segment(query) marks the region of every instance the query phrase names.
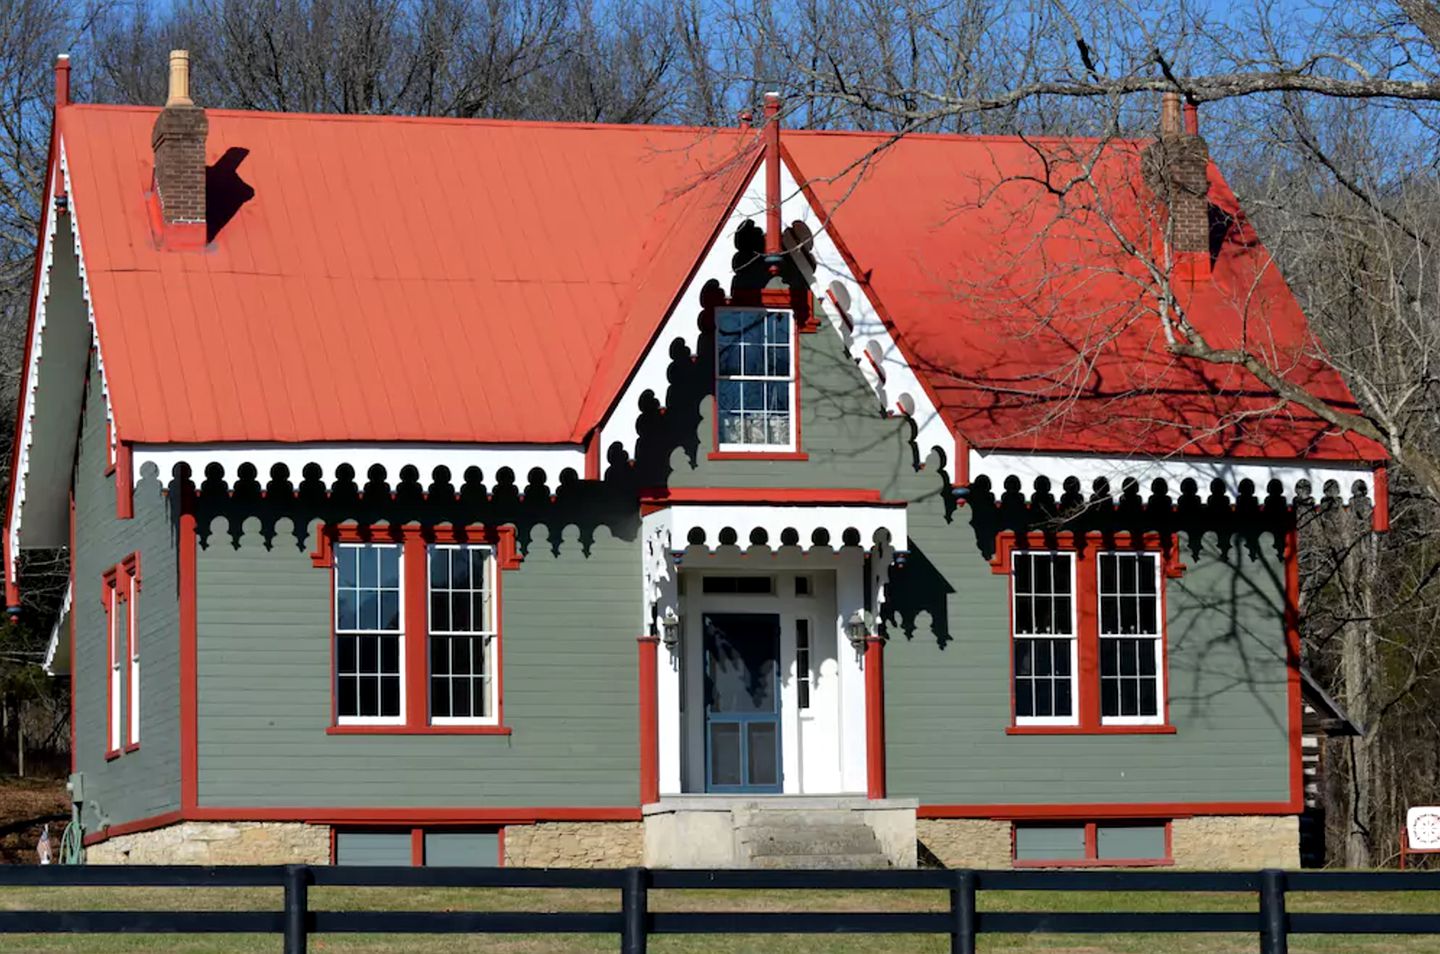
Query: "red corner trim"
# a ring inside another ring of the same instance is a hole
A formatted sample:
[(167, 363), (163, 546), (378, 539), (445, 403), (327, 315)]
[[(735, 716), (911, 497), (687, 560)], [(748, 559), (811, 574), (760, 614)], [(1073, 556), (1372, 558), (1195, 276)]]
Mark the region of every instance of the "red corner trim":
[[(67, 693), (70, 718), (69, 732), (70, 740), (70, 770), (73, 775), (78, 766), (76, 743), (74, 675), (76, 663), (75, 651), (76, 639), (76, 613), (71, 610), (68, 629), (71, 691)], [(78, 603), (80, 597), (76, 587), (76, 561), (75, 557), (76, 523), (76, 510), (73, 489), (73, 485), (69, 495), (69, 547), (68, 551), (69, 565), (69, 581), (72, 603)]]
[(642, 817), (640, 807), (512, 807), (506, 808), (438, 807), (426, 808), (297, 806), (291, 807), (261, 806), (203, 806), (184, 813), (186, 820), (243, 821), (297, 821), (315, 824), (392, 824), (415, 825), (440, 824), (482, 824), (486, 825), (529, 824), (545, 821), (637, 821)]
[(1388, 474), (1388, 470), (1386, 464), (1379, 464), (1374, 471), (1374, 496), (1372, 512), (1372, 527), (1377, 532), (1387, 532), (1390, 528)]
[(658, 657), (660, 641), (656, 636), (644, 635), (638, 637), (639, 709), (639, 755), (640, 777), (639, 792), (642, 805), (659, 801)]
[(178, 548), (179, 642), (180, 753), (181, 765), (181, 812), (192, 812), (198, 804), (198, 713), (197, 690), (197, 542), (196, 523), (191, 492), (187, 490), (182, 493)]
[(124, 835), (147, 831), (173, 824), (183, 820), (183, 812), (176, 810), (120, 824), (108, 826), (85, 836), (82, 843), (88, 847)]
[(886, 771), (883, 653), (884, 641), (880, 636), (872, 635), (866, 638), (864, 657), (865, 712), (867, 795), (868, 799), (882, 799), (886, 797), (887, 786)]
[(1143, 724), (1131, 725), (1102, 723), (1097, 725), (1016, 725), (1006, 726), (1005, 733), (1009, 735), (1112, 735), (1176, 734), (1176, 726), (1165, 724)]
[[(664, 506), (687, 503), (724, 504), (763, 503), (847, 504), (886, 504), (904, 506), (902, 501), (884, 501), (879, 490), (839, 488), (676, 488), (658, 487), (642, 490), (640, 500), (642, 505)], [(739, 455), (750, 458), (755, 455)]]
[(115, 470), (116, 508), (117, 518), (123, 520), (133, 519), (134, 514), (132, 448), (128, 442), (122, 442), (117, 449)]
[[(409, 736), (426, 735), (485, 735), (508, 736), (513, 734), (513, 728), (505, 725), (485, 724), (342, 724), (327, 726), (325, 730), (327, 735), (405, 735)], [(407, 685), (407, 692), (412, 691)]]
[(423, 867), (425, 863), (424, 829), (416, 827), (411, 830), (411, 865), (417, 867)]

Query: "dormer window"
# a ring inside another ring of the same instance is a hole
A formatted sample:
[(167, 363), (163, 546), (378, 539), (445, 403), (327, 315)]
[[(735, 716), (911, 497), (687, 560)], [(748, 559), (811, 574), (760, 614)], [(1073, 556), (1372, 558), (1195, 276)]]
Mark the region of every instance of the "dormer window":
[(794, 319), (789, 311), (745, 308), (723, 308), (716, 311), (716, 377), (717, 449), (723, 452), (768, 452), (796, 450), (796, 356)]

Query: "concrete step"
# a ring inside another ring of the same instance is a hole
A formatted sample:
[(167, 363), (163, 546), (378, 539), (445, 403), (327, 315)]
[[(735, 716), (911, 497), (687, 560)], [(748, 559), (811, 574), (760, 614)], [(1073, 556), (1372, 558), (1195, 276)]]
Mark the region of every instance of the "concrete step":
[(857, 855), (881, 852), (880, 846), (872, 830), (863, 825), (814, 825), (787, 827), (757, 826), (736, 831), (737, 840), (742, 850), (752, 857), (803, 855)]
[(891, 864), (888, 858), (878, 852), (852, 855), (841, 854), (831, 855), (775, 855), (751, 858), (749, 867), (757, 869), (843, 870), (869, 870), (890, 868)]

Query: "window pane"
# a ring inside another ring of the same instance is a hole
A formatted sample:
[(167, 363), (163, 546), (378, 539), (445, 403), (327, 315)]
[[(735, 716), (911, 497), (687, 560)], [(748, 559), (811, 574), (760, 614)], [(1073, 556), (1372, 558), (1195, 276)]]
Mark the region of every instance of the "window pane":
[(1017, 594), (1032, 592), (1031, 577), (1031, 559), (1029, 555), (1023, 554), (1016, 554), (1013, 560), (1014, 588)]
[(1115, 554), (1102, 554), (1099, 559), (1100, 575), (1100, 585), (1102, 592), (1114, 592), (1116, 588), (1117, 574)]
[(1139, 715), (1138, 690), (1138, 681), (1131, 679), (1121, 679), (1120, 684), (1120, 715), (1131, 716)]
[(429, 626), (432, 631), (446, 631), (451, 630), (449, 610), (449, 601), (445, 592), (432, 590), (430, 601), (430, 611)]
[(451, 594), (451, 616), (452, 630), (461, 632), (470, 630), (470, 602), (469, 593), (457, 592)]
[(430, 639), (430, 670), (433, 675), (448, 675), (450, 671), (450, 666), (447, 637), (432, 637)]
[(717, 360), (717, 370), (720, 375), (736, 375), (741, 372), (740, 357), (740, 351), (738, 345), (732, 342), (722, 340), (718, 347)]
[(451, 565), (449, 587), (453, 589), (468, 589), (471, 585), (470, 563), (466, 553), (452, 550), (448, 551), (451, 558)]
[(713, 723), (709, 725), (711, 783), (715, 785), (732, 786), (741, 784), (740, 725), (736, 723)]
[(379, 628), (392, 632), (399, 631), (400, 623), (399, 590), (383, 590), (380, 594), (380, 613)]
[(338, 681), (339, 696), (338, 703), (338, 714), (343, 717), (354, 717), (359, 715), (358, 702), (357, 679), (352, 676), (343, 676)]
[(395, 717), (400, 715), (400, 680), (398, 676), (383, 676), (380, 681), (381, 697), (381, 710), (379, 714), (383, 717)]
[(1016, 706), (1016, 715), (1020, 717), (1030, 717), (1035, 715), (1034, 706), (1034, 685), (1031, 679), (1018, 679), (1015, 686)]
[(358, 600), (354, 590), (338, 590), (336, 596), (336, 625), (339, 630), (353, 630), (358, 628)]
[(776, 723), (757, 722), (748, 724), (748, 754), (749, 783), (753, 785), (775, 785), (779, 782), (778, 769)]
[(359, 651), (359, 661), (358, 672), (373, 673), (378, 671), (379, 660), (378, 637), (365, 636), (367, 637), (356, 637)]
[(1028, 639), (1016, 639), (1015, 644), (1015, 671), (1017, 676), (1027, 676), (1032, 675), (1034, 671), (1033, 654), (1035, 641)]
[(442, 677), (432, 677), (430, 685), (431, 713), (432, 717), (446, 718), (452, 715), (448, 687), (449, 681)]
[(359, 548), (354, 546), (341, 546), (335, 549), (335, 554), (337, 586), (354, 588), (357, 584), (357, 574), (356, 563), (358, 556)]
[(359, 571), (359, 586), (373, 588), (377, 586), (379, 581), (379, 569), (376, 548), (368, 546), (358, 549)]
[(387, 546), (376, 549), (380, 571), (380, 587), (393, 589), (399, 587), (399, 571), (400, 549), (395, 546)]
[(1051, 564), (1053, 587), (1053, 592), (1059, 594), (1070, 594), (1070, 556), (1063, 554), (1053, 555)]
[(471, 706), (471, 680), (462, 678), (453, 680), (452, 685), (453, 715), (460, 717), (468, 717), (474, 715)]
[(1120, 562), (1119, 569), (1119, 582), (1120, 592), (1128, 594), (1136, 593), (1137, 583), (1136, 577), (1137, 561), (1135, 555), (1123, 555), (1118, 558)]
[(1068, 596), (1053, 598), (1054, 614), (1053, 624), (1055, 633), (1072, 634), (1072, 613), (1071, 602)]
[(1103, 716), (1114, 716), (1119, 715), (1119, 704), (1118, 681), (1106, 678), (1101, 680), (1101, 710)]
[(1155, 588), (1158, 563), (1158, 557), (1153, 554), (1147, 554), (1139, 558), (1139, 569), (1138, 590), (1141, 594), (1150, 595), (1155, 593)]
[(356, 637), (338, 637), (337, 642), (337, 671), (341, 673), (352, 673), (356, 671), (357, 656)]
[(359, 706), (356, 714), (360, 716), (375, 716), (379, 714), (378, 677), (370, 676), (358, 678), (359, 692)]
[(374, 630), (379, 628), (379, 604), (377, 591), (371, 590), (360, 590), (359, 595), (359, 610), (356, 628), (363, 630)]
[(1068, 678), (1055, 681), (1053, 685), (1055, 698), (1054, 712), (1055, 716), (1069, 716), (1072, 710), (1071, 689), (1071, 683)]
[(377, 637), (380, 647), (380, 671), (384, 673), (399, 673), (399, 653), (400, 639), (396, 637)]
[(1043, 594), (1047, 595), (1051, 593), (1052, 572), (1051, 567), (1052, 561), (1049, 555), (1032, 555), (1034, 572), (1033, 585), (1033, 593), (1037, 594)]

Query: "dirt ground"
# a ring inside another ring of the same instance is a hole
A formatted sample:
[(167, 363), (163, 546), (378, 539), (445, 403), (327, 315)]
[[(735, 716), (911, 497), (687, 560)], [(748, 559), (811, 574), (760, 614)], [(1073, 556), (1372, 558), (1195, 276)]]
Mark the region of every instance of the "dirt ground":
[(23, 779), (8, 777), (0, 779), (0, 864), (33, 864), (37, 862), (36, 847), (43, 825), (48, 821), (51, 825), (52, 848), (57, 852), (61, 835), (69, 817), (70, 803), (63, 779)]

